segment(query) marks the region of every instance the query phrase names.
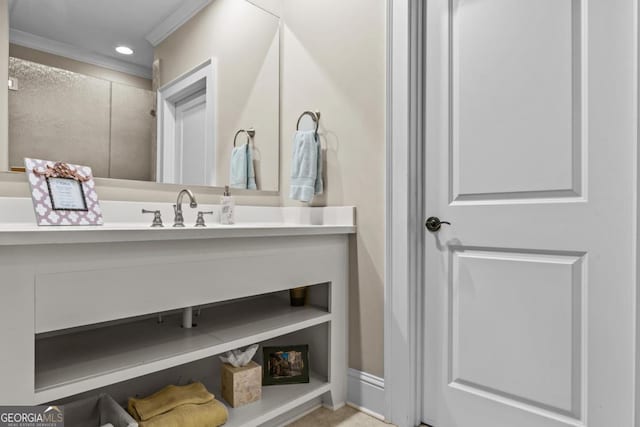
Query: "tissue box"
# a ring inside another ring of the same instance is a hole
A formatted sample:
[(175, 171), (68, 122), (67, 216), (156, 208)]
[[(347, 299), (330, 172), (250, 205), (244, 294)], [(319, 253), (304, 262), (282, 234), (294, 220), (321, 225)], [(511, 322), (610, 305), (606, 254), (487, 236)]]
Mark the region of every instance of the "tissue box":
[(223, 363), (221, 371), (221, 383), (222, 398), (234, 408), (260, 400), (262, 392), (262, 367), (253, 361), (246, 366), (237, 368), (229, 364)]

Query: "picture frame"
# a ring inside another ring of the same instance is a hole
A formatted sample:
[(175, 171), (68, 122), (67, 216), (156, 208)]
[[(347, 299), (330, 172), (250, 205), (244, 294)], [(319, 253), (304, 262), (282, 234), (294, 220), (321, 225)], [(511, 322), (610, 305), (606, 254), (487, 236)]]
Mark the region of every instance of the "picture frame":
[(25, 158), (25, 170), (30, 186), (37, 225), (43, 226), (103, 225), (103, 219), (91, 167), (39, 159)]
[(53, 177), (46, 177), (47, 186), (48, 188), (53, 210), (80, 211), (88, 211), (86, 199), (81, 182), (71, 178)]
[(309, 383), (309, 376), (308, 345), (293, 345), (291, 346), (279, 346), (263, 347), (263, 386), (287, 384), (292, 384)]

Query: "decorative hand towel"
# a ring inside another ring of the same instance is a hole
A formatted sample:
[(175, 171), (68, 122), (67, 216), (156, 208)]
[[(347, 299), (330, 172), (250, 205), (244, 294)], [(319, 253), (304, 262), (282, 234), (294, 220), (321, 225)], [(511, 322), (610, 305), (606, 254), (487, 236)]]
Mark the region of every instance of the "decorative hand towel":
[(250, 144), (246, 143), (234, 148), (231, 155), (230, 176), (230, 188), (249, 189), (257, 189), (255, 178), (255, 173), (253, 161), (253, 153)]
[(128, 404), (128, 412), (138, 421), (146, 421), (156, 416), (170, 411), (182, 405), (193, 404), (203, 404), (208, 403), (214, 400), (214, 396), (208, 392), (202, 383), (198, 382), (183, 386), (170, 385), (147, 397), (143, 398), (130, 398)]
[(320, 194), (323, 192), (321, 147), (316, 135), (315, 131), (297, 131), (294, 137), (290, 189), (289, 198), (306, 202), (311, 201), (314, 195)]
[(228, 419), (228, 410), (220, 401), (214, 400), (204, 404), (189, 404), (180, 406), (169, 412), (139, 423), (139, 427), (217, 427), (226, 423)]

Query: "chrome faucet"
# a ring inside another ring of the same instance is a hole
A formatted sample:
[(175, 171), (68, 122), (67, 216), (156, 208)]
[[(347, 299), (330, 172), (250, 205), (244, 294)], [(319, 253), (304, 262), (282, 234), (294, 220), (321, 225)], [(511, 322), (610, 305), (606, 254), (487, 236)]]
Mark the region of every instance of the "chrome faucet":
[(189, 189), (183, 189), (178, 193), (176, 205), (173, 205), (175, 214), (174, 224), (173, 227), (184, 227), (184, 221), (182, 209), (182, 204), (183, 198), (185, 194), (189, 196), (190, 200), (190, 207), (195, 209), (198, 205), (194, 195)]

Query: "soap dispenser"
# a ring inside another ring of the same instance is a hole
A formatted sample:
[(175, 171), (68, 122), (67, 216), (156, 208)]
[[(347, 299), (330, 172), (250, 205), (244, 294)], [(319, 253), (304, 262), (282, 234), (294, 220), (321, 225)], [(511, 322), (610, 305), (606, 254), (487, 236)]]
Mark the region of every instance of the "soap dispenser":
[(227, 225), (234, 224), (235, 220), (234, 215), (235, 206), (235, 202), (233, 198), (230, 193), (229, 186), (225, 186), (224, 194), (221, 199), (221, 205), (220, 222)]

